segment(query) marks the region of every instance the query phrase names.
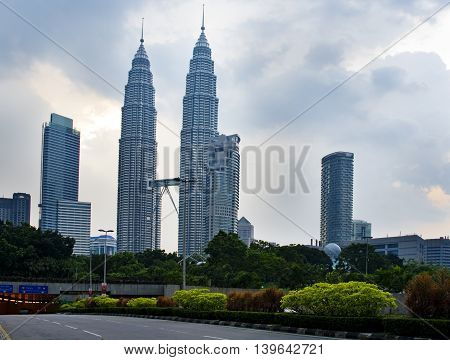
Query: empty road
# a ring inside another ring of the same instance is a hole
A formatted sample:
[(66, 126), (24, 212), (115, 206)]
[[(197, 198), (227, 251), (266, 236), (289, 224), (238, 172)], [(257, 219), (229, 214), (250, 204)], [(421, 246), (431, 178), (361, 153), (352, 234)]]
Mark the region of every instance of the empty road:
[[(13, 340), (42, 339), (57, 339), (70, 340), (74, 339), (93, 340), (103, 339), (108, 340), (297, 340), (306, 339), (313, 340), (328, 339), (330, 338), (304, 335), (234, 327), (181, 322), (165, 320), (109, 316), (51, 314), (47, 315), (0, 315), (0, 325)], [(0, 339), (2, 335), (0, 331)]]

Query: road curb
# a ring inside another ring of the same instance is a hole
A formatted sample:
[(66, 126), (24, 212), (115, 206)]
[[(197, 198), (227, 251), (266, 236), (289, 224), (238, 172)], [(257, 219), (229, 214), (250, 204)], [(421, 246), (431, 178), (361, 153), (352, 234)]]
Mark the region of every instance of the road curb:
[[(278, 324), (256, 324), (240, 322), (216, 320), (198, 319), (187, 318), (172, 316), (144, 315), (131, 314), (83, 313), (87, 315), (96, 315), (115, 316), (130, 317), (147, 318), (174, 321), (206, 324), (213, 325), (239, 327), (256, 329), (269, 331), (291, 333), (323, 337), (330, 337), (342, 339), (376, 340), (429, 340), (424, 338), (398, 336), (381, 333), (355, 332), (306, 328), (300, 328), (277, 325)], [(0, 335), (2, 328), (0, 325)], [(72, 315), (77, 313), (68, 313)]]

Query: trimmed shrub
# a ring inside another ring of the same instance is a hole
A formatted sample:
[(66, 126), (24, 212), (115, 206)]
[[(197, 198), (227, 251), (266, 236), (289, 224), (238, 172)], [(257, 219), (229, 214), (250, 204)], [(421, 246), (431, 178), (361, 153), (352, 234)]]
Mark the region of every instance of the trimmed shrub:
[(182, 308), (187, 308), (192, 299), (201, 294), (208, 293), (211, 291), (208, 289), (192, 289), (190, 290), (180, 290), (176, 291), (172, 297), (177, 306), (184, 307)]
[(176, 306), (175, 302), (172, 298), (164, 296), (159, 296), (161, 297), (158, 297), (156, 305), (157, 307), (166, 308), (174, 307)]
[(281, 300), (284, 294), (281, 290), (273, 288), (269, 288), (262, 291), (256, 292), (233, 292), (228, 294), (227, 303), (227, 309), (233, 311), (249, 311), (272, 312), (281, 312)]
[(432, 276), (426, 273), (415, 276), (406, 286), (406, 304), (410, 310), (411, 313), (416, 316), (427, 317), (448, 318), (450, 314), (450, 277), (448, 271), (443, 270), (437, 272)]
[(378, 316), (382, 310), (387, 307), (395, 308), (397, 306), (395, 299), (390, 293), (380, 290), (376, 285), (362, 282), (349, 282), (336, 284), (318, 283), (300, 290), (292, 291), (282, 298), (282, 308), (292, 310), (298, 313), (326, 316)]
[(135, 308), (139, 308), (156, 307), (157, 300), (155, 299), (157, 298), (144, 298), (140, 297), (142, 298), (135, 298), (128, 301), (127, 306), (130, 307)]
[(226, 295), (221, 293), (210, 293), (208, 289), (192, 289), (190, 290), (180, 290), (176, 292), (172, 297), (176, 304), (184, 309), (200, 311), (209, 311), (224, 310), (226, 309), (227, 299)]
[(104, 308), (102, 307), (109, 308), (116, 307), (119, 301), (118, 299), (114, 299), (107, 296), (99, 296), (95, 297), (90, 299), (92, 300), (96, 307)]
[(127, 306), (128, 301), (130, 301), (130, 299), (128, 298), (119, 298), (119, 300), (117, 306), (119, 307), (123, 307)]
[(71, 311), (75, 309), (73, 305), (68, 303), (61, 305), (59, 309), (61, 311)]
[(185, 309), (196, 311), (212, 311), (225, 310), (227, 302), (227, 295), (220, 293), (204, 293), (196, 296), (192, 298), (190, 302)]
[(231, 311), (252, 311), (254, 308), (254, 294), (251, 292), (232, 292), (227, 295), (227, 309)]

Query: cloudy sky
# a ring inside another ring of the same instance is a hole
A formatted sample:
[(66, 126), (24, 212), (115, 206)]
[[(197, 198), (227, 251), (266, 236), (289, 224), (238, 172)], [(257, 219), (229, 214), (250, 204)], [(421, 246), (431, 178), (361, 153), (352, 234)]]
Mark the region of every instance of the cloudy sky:
[[(327, 98), (275, 136), (270, 136), (323, 95), (371, 60), (443, 5), (445, 1), (381, 0), (368, 2), (344, 0), (288, 1), (210, 1), (206, 1), (206, 32), (215, 62), (219, 102), (219, 130), (227, 134), (237, 133), (241, 135), (243, 189), (240, 200), (240, 214), (254, 223), (256, 238), (281, 243), (308, 243), (310, 237), (319, 237), (320, 205), (320, 159), (329, 152), (342, 151), (355, 152), (354, 217), (372, 222), (374, 236), (417, 233), (427, 238), (450, 234), (450, 32), (450, 6), (444, 9)], [(32, 224), (38, 225), (41, 128), (53, 111), (72, 118), (81, 134), (80, 201), (92, 201), (92, 232), (101, 227), (115, 228), (116, 214), (118, 142), (124, 89), (133, 56), (139, 45), (141, 17), (145, 18), (145, 45), (150, 58), (156, 92), (157, 119), (166, 126), (158, 125), (159, 177), (178, 176), (178, 136), (181, 126), (182, 100), (189, 60), (200, 31), (202, 1), (124, 1), (0, 0), (0, 194), (9, 197), (15, 192), (27, 192), (32, 194)], [(177, 219), (168, 200), (163, 201), (162, 248), (171, 251), (176, 249)], [(302, 168), (308, 190), (291, 174), (304, 146), (310, 147)], [(39, 31), (48, 35), (59, 47), (44, 37)], [(90, 71), (81, 65), (73, 57), (86, 64)]]

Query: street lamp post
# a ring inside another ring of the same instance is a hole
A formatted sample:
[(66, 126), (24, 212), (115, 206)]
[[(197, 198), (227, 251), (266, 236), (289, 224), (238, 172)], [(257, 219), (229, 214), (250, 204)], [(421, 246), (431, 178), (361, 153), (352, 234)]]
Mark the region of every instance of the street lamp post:
[(369, 239), (372, 239), (372, 236), (366, 236), (365, 228), (363, 228), (362, 231), (362, 239), (365, 239), (366, 241), (366, 246), (365, 269), (365, 274), (367, 277), (368, 271), (368, 261), (369, 263), (368, 256), (368, 250), (369, 242), (368, 244)]
[(90, 245), (89, 250), (90, 254), (89, 261), (89, 272), (90, 280), (89, 293), (89, 297), (91, 297), (93, 292), (92, 285), (92, 250)]
[(104, 274), (102, 286), (102, 295), (106, 296), (107, 289), (106, 276), (106, 268), (107, 256), (106, 245), (108, 233), (112, 233), (115, 231), (111, 230), (106, 230), (100, 229), (97, 231), (102, 232), (105, 234), (104, 237), (105, 238), (104, 245)]

